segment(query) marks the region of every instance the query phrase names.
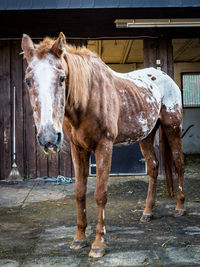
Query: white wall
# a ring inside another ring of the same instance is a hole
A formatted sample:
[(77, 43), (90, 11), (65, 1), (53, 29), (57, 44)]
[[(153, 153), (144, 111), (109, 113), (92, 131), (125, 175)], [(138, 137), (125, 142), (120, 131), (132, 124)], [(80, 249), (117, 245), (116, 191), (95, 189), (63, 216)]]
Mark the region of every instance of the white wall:
[(183, 138), (183, 150), (185, 154), (200, 154), (200, 109), (198, 108), (188, 108), (183, 110), (183, 132), (191, 125), (193, 124), (194, 126), (189, 129), (189, 130)]
[[(183, 112), (183, 133), (191, 124), (195, 124), (194, 125), (186, 134), (183, 138), (183, 150), (185, 154), (196, 154), (196, 153), (200, 154), (200, 108), (185, 108)], [(181, 73), (188, 72), (200, 72), (200, 62), (180, 62), (174, 64), (174, 77), (175, 81), (179, 86), (181, 89)]]
[(180, 88), (181, 88), (181, 73), (190, 72), (200, 72), (200, 62), (176, 62), (178, 63), (174, 63), (174, 79), (176, 83), (177, 83)]

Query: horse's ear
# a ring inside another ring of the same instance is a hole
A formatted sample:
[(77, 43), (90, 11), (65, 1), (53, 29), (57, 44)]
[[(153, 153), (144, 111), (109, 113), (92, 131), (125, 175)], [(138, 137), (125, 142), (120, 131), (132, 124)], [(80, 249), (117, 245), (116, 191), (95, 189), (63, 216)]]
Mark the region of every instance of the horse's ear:
[(51, 51), (55, 56), (59, 58), (65, 51), (66, 53), (65, 48), (66, 42), (66, 38), (64, 34), (61, 31), (59, 35), (59, 36), (53, 45), (51, 49)]
[(24, 56), (28, 62), (30, 62), (34, 54), (34, 45), (31, 39), (28, 35), (24, 34), (23, 34), (21, 46), (24, 53)]

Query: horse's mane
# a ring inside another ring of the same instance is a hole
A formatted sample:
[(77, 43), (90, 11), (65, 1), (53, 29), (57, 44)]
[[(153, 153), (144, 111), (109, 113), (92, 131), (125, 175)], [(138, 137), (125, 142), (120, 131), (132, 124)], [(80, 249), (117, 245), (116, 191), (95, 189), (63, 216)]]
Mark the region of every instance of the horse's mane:
[(66, 47), (66, 52), (64, 56), (65, 59), (67, 63), (69, 72), (68, 75), (68, 85), (67, 100), (69, 100), (70, 106), (74, 106), (76, 108), (80, 106), (84, 109), (86, 108), (88, 102), (90, 85), (92, 73), (92, 64), (91, 57), (97, 57), (96, 55), (85, 48), (79, 48), (77, 49), (73, 47)]
[[(85, 109), (88, 101), (89, 93), (89, 87), (91, 79), (92, 70), (92, 66), (91, 57), (98, 57), (97, 55), (89, 50), (85, 47), (77, 47), (67, 44), (65, 46), (66, 53), (64, 53), (64, 59), (66, 60), (68, 67), (68, 89), (66, 98), (69, 100), (70, 106), (74, 106), (76, 108), (81, 105), (83, 109)], [(34, 47), (36, 47), (36, 51), (38, 58), (44, 58), (46, 54), (50, 52), (55, 40), (50, 38), (46, 38)]]

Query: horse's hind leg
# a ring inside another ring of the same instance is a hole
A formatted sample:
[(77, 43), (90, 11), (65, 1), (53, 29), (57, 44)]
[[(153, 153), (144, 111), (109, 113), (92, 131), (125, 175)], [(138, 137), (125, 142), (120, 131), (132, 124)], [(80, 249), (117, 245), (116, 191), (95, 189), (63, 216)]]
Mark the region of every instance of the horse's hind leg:
[(141, 141), (140, 142), (140, 146), (142, 153), (145, 158), (147, 165), (147, 167), (149, 178), (148, 192), (147, 195), (145, 208), (143, 214), (141, 218), (141, 222), (147, 222), (151, 220), (152, 216), (152, 209), (155, 204), (156, 194), (156, 185), (158, 173), (158, 168), (159, 164), (155, 154), (154, 145), (154, 139), (156, 131), (157, 130), (159, 125), (158, 126), (158, 122), (155, 127), (149, 136), (145, 139)]
[(167, 137), (169, 145), (171, 150), (172, 156), (178, 177), (178, 188), (177, 199), (177, 203), (175, 211), (174, 216), (177, 217), (184, 215), (185, 212), (184, 205), (185, 198), (183, 180), (184, 182), (184, 157), (182, 147), (181, 127), (180, 126), (181, 122), (176, 119), (178, 118), (173, 118), (173, 113), (171, 116), (171, 120), (170, 125), (166, 123), (167, 124), (163, 125), (163, 129)]
[(71, 143), (72, 156), (75, 172), (76, 181), (75, 182), (75, 193), (76, 197), (77, 213), (77, 231), (74, 237), (74, 239), (70, 247), (72, 249), (76, 249), (76, 250), (86, 246), (87, 244), (87, 240), (85, 235), (85, 231), (87, 226), (86, 207), (86, 192), (87, 180), (89, 172), (89, 159), (90, 153), (76, 146)]

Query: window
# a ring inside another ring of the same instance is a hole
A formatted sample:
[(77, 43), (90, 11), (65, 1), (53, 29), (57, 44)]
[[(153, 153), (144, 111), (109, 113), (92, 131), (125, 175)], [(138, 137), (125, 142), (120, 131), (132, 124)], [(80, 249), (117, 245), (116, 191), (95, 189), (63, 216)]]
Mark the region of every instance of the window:
[(189, 73), (185, 74), (182, 74), (182, 78), (183, 96), (183, 107), (199, 107), (200, 105), (200, 73)]

